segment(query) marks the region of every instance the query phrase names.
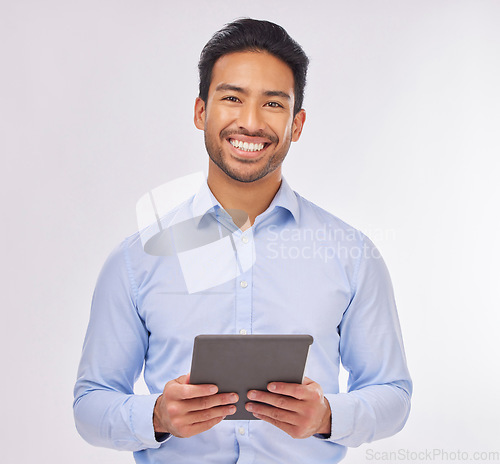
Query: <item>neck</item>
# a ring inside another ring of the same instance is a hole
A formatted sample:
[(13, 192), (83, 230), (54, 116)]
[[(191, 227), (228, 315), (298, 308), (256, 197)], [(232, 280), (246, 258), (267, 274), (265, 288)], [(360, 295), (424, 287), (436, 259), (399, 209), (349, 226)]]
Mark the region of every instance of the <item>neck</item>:
[(264, 177), (256, 181), (247, 183), (234, 180), (222, 171), (222, 170), (209, 159), (208, 185), (213, 194), (226, 211), (233, 210), (237, 210), (244, 211), (248, 216), (249, 220), (242, 229), (245, 229), (253, 225), (256, 217), (267, 209), (277, 192), (281, 184), (281, 166)]

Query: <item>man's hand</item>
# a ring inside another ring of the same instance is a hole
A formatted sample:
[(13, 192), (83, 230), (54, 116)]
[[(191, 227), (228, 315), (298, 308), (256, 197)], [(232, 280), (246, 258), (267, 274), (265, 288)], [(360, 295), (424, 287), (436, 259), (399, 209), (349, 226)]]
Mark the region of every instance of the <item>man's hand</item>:
[(251, 412), (257, 418), (270, 423), (281, 429), (294, 438), (306, 438), (318, 433), (330, 435), (331, 427), (331, 411), (330, 406), (319, 384), (306, 377), (303, 384), (296, 384), (277, 382), (273, 382), (268, 385), (269, 392), (252, 390), (248, 392), (248, 398), (264, 404), (250, 402), (246, 404), (246, 409)]
[(177, 437), (189, 437), (208, 430), (223, 420), (228, 415), (236, 413), (236, 406), (230, 404), (238, 402), (238, 395), (234, 393), (217, 394), (217, 387), (213, 385), (189, 385), (189, 375), (184, 375), (167, 383), (162, 394), (158, 398), (155, 405), (153, 415), (153, 422), (155, 433), (169, 433)]

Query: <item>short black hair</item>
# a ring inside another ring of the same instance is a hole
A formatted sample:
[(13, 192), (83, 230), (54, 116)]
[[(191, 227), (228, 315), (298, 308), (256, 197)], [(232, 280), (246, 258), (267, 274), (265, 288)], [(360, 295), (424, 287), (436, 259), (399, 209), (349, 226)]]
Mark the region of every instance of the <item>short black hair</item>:
[(294, 116), (302, 108), (307, 71), (309, 60), (301, 46), (291, 38), (284, 28), (272, 22), (247, 18), (242, 18), (227, 24), (220, 30), (216, 32), (202, 50), (198, 65), (200, 81), (199, 86), (199, 96), (203, 101), (207, 102), (209, 88), (211, 83), (213, 66), (220, 57), (230, 53), (244, 51), (265, 51), (280, 59), (288, 65), (292, 71), (294, 78), (294, 93), (295, 97), (294, 108)]

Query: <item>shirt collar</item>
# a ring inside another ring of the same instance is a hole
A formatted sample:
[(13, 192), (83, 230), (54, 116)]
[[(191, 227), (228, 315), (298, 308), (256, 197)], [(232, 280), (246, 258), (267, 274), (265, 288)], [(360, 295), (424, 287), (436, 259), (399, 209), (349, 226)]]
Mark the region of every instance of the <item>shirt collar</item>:
[(203, 217), (207, 213), (215, 211), (215, 209), (223, 209), (222, 207), (211, 191), (206, 181), (204, 181), (196, 195), (194, 196), (192, 204), (192, 213), (194, 218), (199, 218)]
[(290, 187), (284, 177), (282, 177), (282, 181), (280, 187), (277, 192), (271, 203), (267, 209), (261, 216), (267, 215), (274, 211), (275, 208), (278, 207), (283, 209), (289, 211), (297, 223), (299, 222), (300, 214), (299, 203), (297, 197), (295, 193)]
[[(198, 226), (203, 217), (208, 214), (231, 217), (230, 216), (215, 197), (208, 186), (206, 181), (202, 183), (199, 190), (193, 199), (192, 206), (192, 212), (196, 225)], [(282, 176), (281, 185), (268, 208), (259, 216), (268, 216), (277, 207), (284, 209), (290, 212), (297, 223), (299, 222), (300, 213), (298, 200), (296, 195), (287, 182)]]

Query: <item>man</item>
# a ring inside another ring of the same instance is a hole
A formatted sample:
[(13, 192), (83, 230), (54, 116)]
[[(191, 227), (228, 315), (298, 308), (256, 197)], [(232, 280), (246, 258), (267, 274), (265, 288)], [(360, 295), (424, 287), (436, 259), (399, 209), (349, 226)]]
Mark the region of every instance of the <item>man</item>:
[[(394, 434), (402, 428), (409, 414), (412, 384), (408, 373), (390, 279), (384, 264), (373, 244), (362, 234), (293, 192), (281, 175), (281, 166), (292, 141), (299, 140), (306, 118), (302, 105), (308, 59), (301, 48), (280, 26), (264, 21), (241, 19), (227, 25), (209, 41), (200, 55), (200, 93), (195, 104), (194, 125), (204, 132), (209, 161), (208, 181), (195, 196), (161, 219), (163, 226), (170, 227), (180, 218), (196, 218), (193, 230), (212, 223), (231, 232), (239, 261), (254, 258), (250, 268), (243, 268), (236, 276), (201, 292), (188, 292), (180, 255), (156, 256), (145, 253), (138, 234), (128, 238), (109, 256), (97, 283), (75, 391), (74, 407), (77, 429), (91, 444), (135, 451), (137, 463), (182, 462), (337, 463), (345, 456), (346, 448)], [(314, 336), (302, 385), (271, 382), (266, 392), (250, 391), (246, 407), (259, 421), (223, 421), (235, 411), (236, 394), (218, 392), (214, 385), (190, 385), (188, 376), (194, 337), (200, 333), (308, 333)], [(338, 377), (340, 357), (349, 374), (349, 393), (339, 393)], [(150, 395), (133, 395), (133, 387), (143, 367)], [(247, 221), (237, 221), (234, 211), (245, 211)]]

